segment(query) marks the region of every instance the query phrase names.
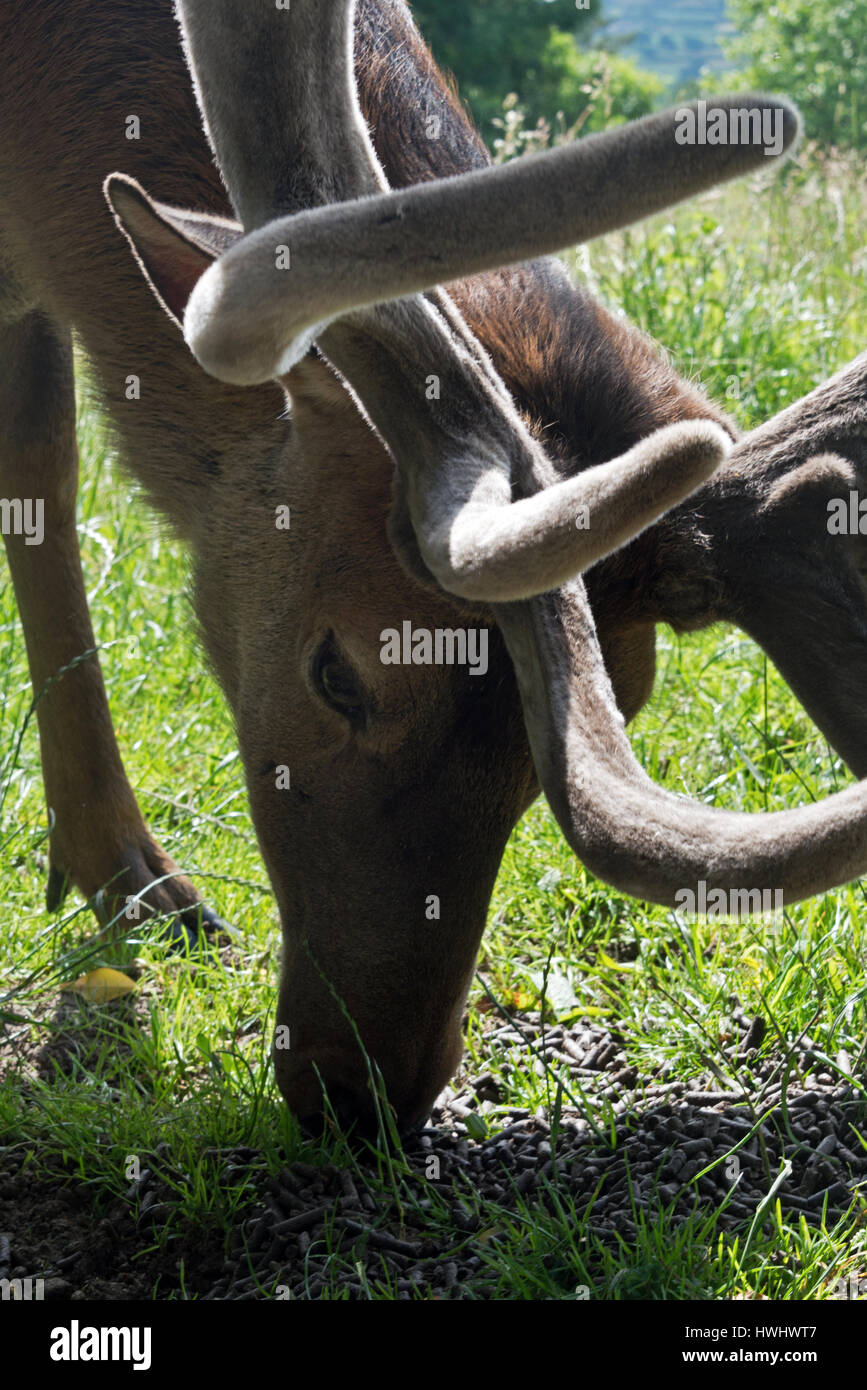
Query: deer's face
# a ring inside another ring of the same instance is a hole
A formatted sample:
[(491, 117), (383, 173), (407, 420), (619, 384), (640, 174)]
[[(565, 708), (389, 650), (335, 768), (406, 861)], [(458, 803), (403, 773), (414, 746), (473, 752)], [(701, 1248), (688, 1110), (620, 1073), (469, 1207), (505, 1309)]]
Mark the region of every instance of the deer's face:
[[(276, 431), (273, 393), (261, 410), (215, 392), (208, 428), (217, 439), (234, 439), (231, 462), (213, 486), (201, 539), (193, 542), (197, 612), (207, 648), (233, 710), (257, 834), (277, 900), (285, 939), (274, 1052), (277, 1079), (291, 1109), (304, 1118), (322, 1112), (324, 1085), (340, 1118), (369, 1124), (375, 1112), (369, 1067), (378, 1066), (400, 1123), (407, 1128), (424, 1116), (460, 1059), (462, 1011), (499, 862), (511, 828), (537, 790), (512, 663), (491, 617), (407, 576), (387, 535), (394, 464), (350, 396), (327, 366), (308, 356), (287, 376), (291, 425)], [(132, 190), (121, 222), (157, 294), (179, 324), (189, 295), (216, 251), (239, 235), (226, 223), (154, 207)], [(387, 631), (400, 635), (400, 649), (383, 650)], [(410, 642), (408, 662), (403, 628), (408, 623), (422, 643)], [(437, 632), (445, 635), (437, 664)]]
[[(324, 367), (310, 362), (292, 396), (293, 437), (273, 480), (254, 507), (242, 490), (216, 499), (210, 543), (197, 557), (197, 606), (204, 634), (233, 707), (256, 830), (279, 907), (284, 943), (274, 1056), (278, 1083), (292, 1110), (303, 1117), (321, 1111), (323, 1082), (340, 1118), (370, 1120), (374, 1110), (365, 1051), (381, 1070), (401, 1125), (420, 1121), (456, 1067), (461, 1051), (461, 1017), (498, 865), (509, 831), (536, 789), (511, 664), (492, 620), (421, 586), (404, 573), (386, 538), (392, 471), (389, 459), (347, 394)], [(460, 658), (464, 634), (475, 663), (436, 664), (436, 632), (454, 634), (439, 654)], [(407, 655), (425, 656), (423, 634), (431, 634), (433, 661), (404, 662)], [(383, 632), (400, 633), (402, 650), (384, 649)], [(289, 530), (275, 526), (279, 505), (290, 506)], [(411, 624), (416, 641), (403, 651), (404, 623)], [(342, 459), (339, 479), (332, 470), (335, 453)]]
[[(440, 591), (405, 578), (385, 534), (389, 474), (365, 424), (364, 448), (347, 444), (330, 409), (300, 385), (285, 467), (266, 474), (255, 454), (238, 474), (223, 546), (199, 546), (199, 612), (236, 717), (256, 826), (278, 899), (286, 941), (275, 1054), (281, 1089), (301, 1115), (320, 1109), (320, 1076), (341, 1115), (370, 1117), (366, 1053), (378, 1064), (404, 1126), (421, 1117), (458, 1058), (461, 1008), (502, 846), (533, 788), (522, 720), (536, 773), (569, 842), (590, 871), (636, 897), (672, 906), (690, 883), (729, 890), (761, 882), (795, 901), (862, 874), (867, 864), (867, 785), (852, 787), (819, 805), (759, 818), (718, 811), (656, 787), (637, 765), (624, 730), (580, 574), (619, 550), (702, 485), (730, 454), (732, 438), (714, 419), (682, 418), (644, 433), (615, 458), (599, 440), (600, 464), (561, 480), (451, 302), (433, 287), (595, 236), (764, 163), (769, 150), (746, 144), (683, 146), (676, 135), (680, 112), (668, 112), (530, 160), (389, 194), (357, 104), (352, 71), (353, 3), (301, 1), (288, 12), (226, 0), (178, 0), (186, 40), (219, 166), (245, 229), (155, 203), (126, 179), (109, 180), (110, 201), (147, 274), (201, 366), (228, 385), (255, 387), (304, 369), (313, 340), (347, 380), (390, 451), (400, 483), (402, 553), (416, 555)], [(384, 632), (467, 626), (466, 612), (488, 611), (509, 653), (489, 629), (487, 672), (383, 657)], [(719, 99), (727, 109), (778, 112), (790, 144), (798, 130), (798, 115), (780, 99), (749, 94)], [(851, 415), (863, 437), (861, 371), (857, 368), (827, 390), (858, 389)], [(780, 429), (797, 432), (821, 396), (784, 414)], [(627, 353), (616, 400), (622, 405), (635, 360)], [(293, 510), (289, 532), (273, 524), (278, 504)], [(575, 390), (593, 391), (594, 376), (577, 372)], [(861, 618), (856, 596), (844, 618)]]

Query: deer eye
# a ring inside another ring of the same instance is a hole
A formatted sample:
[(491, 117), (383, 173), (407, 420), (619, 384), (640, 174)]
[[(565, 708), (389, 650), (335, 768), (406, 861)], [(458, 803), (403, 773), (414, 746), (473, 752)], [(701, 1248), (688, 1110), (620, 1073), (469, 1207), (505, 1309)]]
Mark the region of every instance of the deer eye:
[(364, 725), (366, 713), (363, 696), (352, 670), (340, 653), (333, 635), (329, 634), (314, 655), (311, 674), (314, 687), (317, 693), (329, 706), (349, 720), (356, 728)]

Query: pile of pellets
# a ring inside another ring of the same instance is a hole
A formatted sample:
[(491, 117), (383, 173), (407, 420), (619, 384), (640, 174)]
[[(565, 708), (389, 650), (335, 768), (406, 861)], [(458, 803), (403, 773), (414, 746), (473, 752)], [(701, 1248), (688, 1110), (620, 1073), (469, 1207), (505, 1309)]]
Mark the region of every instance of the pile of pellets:
[[(585, 1019), (553, 1026), (531, 1012), (501, 1023), (488, 1013), (484, 1043), (489, 1072), (459, 1081), (441, 1095), (425, 1128), (404, 1141), (402, 1149), (327, 1142), (331, 1162), (289, 1162), (281, 1170), (253, 1148), (202, 1149), (214, 1196), (214, 1221), (185, 1223), (178, 1210), (193, 1177), (176, 1166), (168, 1140), (142, 1155), (140, 1169), (122, 1195), (107, 1196), (81, 1180), (74, 1154), (46, 1156), (34, 1181), (27, 1146), (0, 1147), (0, 1279), (43, 1277), (45, 1299), (455, 1299), (499, 1297), (501, 1266), (514, 1239), (505, 1229), (523, 1214), (543, 1226), (548, 1212), (564, 1213), (576, 1243), (609, 1247), (616, 1258), (637, 1243), (644, 1218), (672, 1232), (696, 1213), (718, 1232), (744, 1230), (772, 1215), (777, 1201), (787, 1217), (831, 1226), (842, 1214), (867, 1212), (867, 1106), (863, 1056), (825, 1055), (809, 1036), (766, 1048), (763, 1020), (747, 1017), (733, 999), (726, 1031), (696, 1079), (675, 1079), (676, 1062), (640, 1068), (630, 1064), (617, 1031)], [(534, 1111), (512, 1107), (503, 1085), (534, 1071), (545, 1103)], [(578, 1296), (567, 1260), (560, 1259), (564, 1297)], [(234, 1213), (228, 1234), (220, 1213)]]
[[(297, 1164), (263, 1181), (259, 1202), (235, 1231), (223, 1271), (202, 1297), (217, 1299), (369, 1297), (388, 1289), (397, 1299), (485, 1297), (494, 1277), (480, 1245), (483, 1220), (491, 1221), (490, 1202), (512, 1211), (522, 1202), (547, 1204), (566, 1193), (585, 1228), (601, 1238), (632, 1240), (639, 1212), (664, 1208), (675, 1225), (700, 1208), (717, 1211), (719, 1230), (750, 1222), (771, 1191), (787, 1214), (802, 1214), (809, 1223), (831, 1222), (867, 1192), (867, 1152), (857, 1136), (867, 1132), (863, 1086), (840, 1080), (853, 1064), (844, 1053), (836, 1059), (839, 1072), (824, 1071), (807, 1038), (785, 1067), (779, 1059), (757, 1060), (763, 1021), (736, 1018), (740, 1036), (731, 1054), (748, 1072), (750, 1090), (661, 1079), (642, 1084), (612, 1034), (590, 1022), (542, 1029), (538, 1016), (523, 1016), (519, 1032), (510, 1024), (494, 1029), (487, 1039), (490, 1050), (523, 1048), (536, 1069), (555, 1068), (564, 1085), (552, 1104), (533, 1113), (500, 1106), (497, 1083), (490, 1072), (442, 1095), (427, 1127), (405, 1143), (403, 1172), (416, 1200), (388, 1202), (375, 1164), (360, 1157), (345, 1167)], [(248, 1149), (225, 1154), (224, 1181), (242, 1181), (257, 1156)], [(585, 1105), (572, 1104), (570, 1082), (579, 1084)], [(614, 1144), (609, 1127), (599, 1123), (602, 1115), (614, 1118)], [(436, 1207), (437, 1222), (425, 1218)]]

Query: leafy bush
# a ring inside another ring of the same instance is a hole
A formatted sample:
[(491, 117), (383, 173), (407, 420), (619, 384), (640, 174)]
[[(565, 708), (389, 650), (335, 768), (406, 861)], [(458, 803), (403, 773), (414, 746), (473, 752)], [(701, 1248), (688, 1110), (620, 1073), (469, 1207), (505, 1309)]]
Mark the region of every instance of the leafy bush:
[(751, 85), (786, 94), (798, 104), (805, 119), (808, 136), (825, 144), (864, 148), (867, 144), (867, 7), (862, 0), (839, 0), (833, 5), (817, 4), (812, 0), (729, 0), (729, 13), (740, 34), (725, 45), (729, 56), (740, 64), (744, 78)]
[(467, 101), (487, 142), (494, 142), (496, 125), (502, 122), (502, 99), (511, 93), (527, 127), (554, 123), (561, 112), (568, 123), (579, 121), (582, 128), (592, 130), (638, 117), (653, 109), (663, 84), (652, 74), (643, 72), (627, 58), (588, 47), (598, 21), (589, 12), (575, 9), (574, 0), (530, 0), (517, 6), (513, 0), (474, 0), (473, 4), (458, 9), (451, 0), (420, 0), (413, 6), (415, 17), (438, 62), (456, 76), (462, 98)]

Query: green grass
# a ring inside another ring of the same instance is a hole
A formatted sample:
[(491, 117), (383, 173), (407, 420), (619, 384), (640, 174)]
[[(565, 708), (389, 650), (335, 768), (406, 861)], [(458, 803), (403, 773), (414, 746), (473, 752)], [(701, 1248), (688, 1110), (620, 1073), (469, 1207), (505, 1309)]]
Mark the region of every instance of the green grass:
[[(290, 1156), (354, 1163), (338, 1135), (305, 1150), (277, 1095), (268, 1061), (279, 933), (277, 914), (255, 846), (229, 715), (195, 645), (182, 551), (164, 535), (117, 465), (95, 413), (82, 404), (80, 526), (85, 567), (112, 708), (130, 778), (157, 838), (242, 936), (228, 960), (188, 961), (142, 941), (110, 956), (82, 955), (92, 919), (74, 898), (54, 917), (44, 912), (46, 826), (24, 645), (8, 583), (0, 595), (0, 1012), (26, 1020), (32, 1009), (50, 1029), (58, 985), (92, 964), (139, 960), (137, 1009), (108, 1009), (73, 1071), (23, 1085), (12, 1068), (0, 1086), (0, 1136), (29, 1150), (35, 1176), (57, 1155), (93, 1187), (97, 1207), (126, 1191), (125, 1160), (167, 1143), (164, 1159), (179, 1174), (177, 1207), (157, 1238), (163, 1244), (195, 1225), (231, 1230), (245, 1191), (222, 1182), (213, 1148), (244, 1144), (260, 1150), (263, 1171), (277, 1171)], [(764, 1047), (781, 1054), (806, 1030), (833, 1063), (843, 1049), (863, 1074), (867, 989), (864, 895), (859, 883), (790, 909), (774, 929), (749, 924), (679, 926), (671, 913), (628, 900), (592, 878), (573, 857), (541, 801), (518, 826), (507, 849), (492, 904), (481, 966), (490, 991), (513, 1008), (538, 1006), (538, 976), (549, 969), (567, 976), (579, 1002), (574, 1012), (617, 1022), (629, 1061), (644, 1077), (665, 1064), (670, 1078), (727, 1068), (723, 1046), (731, 998), (772, 1020)], [(716, 193), (696, 205), (575, 254), (576, 264), (599, 293), (663, 342), (684, 372), (700, 378), (747, 426), (784, 407), (861, 350), (867, 198), (853, 169), (812, 165), (766, 187), (758, 180)], [(824, 1298), (829, 1282), (864, 1263), (865, 1231), (856, 1211), (832, 1230), (782, 1218), (774, 1207), (753, 1231), (721, 1234), (712, 1211), (673, 1229), (664, 1208), (640, 1218), (634, 1243), (603, 1246), (585, 1227), (555, 1183), (551, 1203), (523, 1202), (510, 1212), (488, 1203), (479, 1216), (499, 1237), (479, 1247), (486, 1276), (504, 1299), (570, 1299), (585, 1285), (594, 1298)], [(759, 650), (736, 631), (718, 630), (680, 640), (661, 630), (655, 696), (631, 729), (635, 752), (655, 779), (713, 805), (756, 811), (805, 803), (846, 783), (848, 774)], [(464, 1068), (496, 1071), (507, 1104), (533, 1108), (554, 1103), (558, 1077), (535, 1072), (529, 1052), (505, 1053), (508, 1069), (486, 1050), (481, 1021), (489, 998), (479, 984), (473, 990)], [(398, 1152), (379, 1157), (383, 1204), (417, 1204), (420, 1188)], [(447, 1196), (428, 1183), (428, 1228), (458, 1245), (466, 1237), (450, 1231)], [(372, 1300), (396, 1296), (371, 1259), (362, 1286)], [(588, 1096), (585, 1103), (604, 1137), (611, 1129), (606, 1103)], [(324, 1298), (342, 1296), (337, 1258)]]

